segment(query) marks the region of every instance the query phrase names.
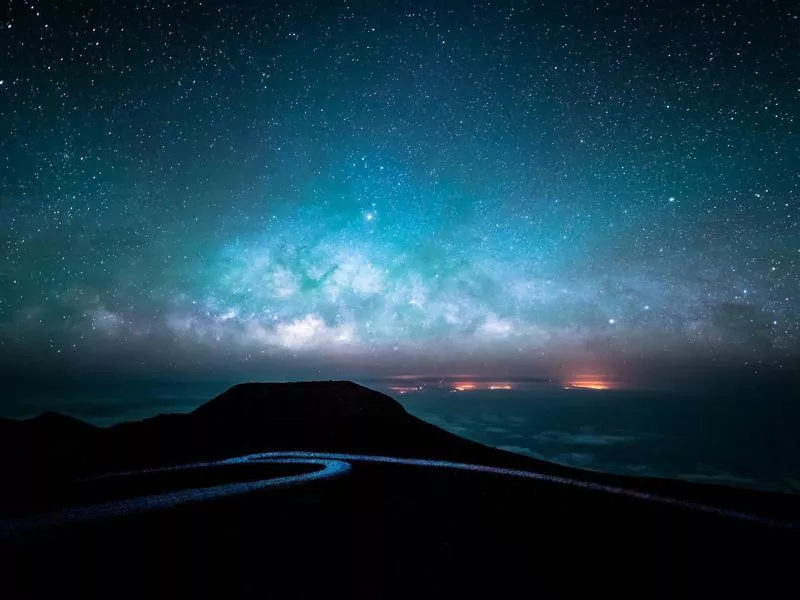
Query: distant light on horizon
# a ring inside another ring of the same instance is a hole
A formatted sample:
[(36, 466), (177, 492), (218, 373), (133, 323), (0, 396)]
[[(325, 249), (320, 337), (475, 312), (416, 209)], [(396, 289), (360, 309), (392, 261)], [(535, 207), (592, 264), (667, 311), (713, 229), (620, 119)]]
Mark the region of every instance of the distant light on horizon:
[(454, 392), (475, 391), (482, 390), (496, 391), (501, 390), (510, 390), (515, 389), (511, 383), (503, 382), (476, 383), (470, 382), (458, 382), (452, 385), (451, 391)]
[(580, 389), (603, 390), (617, 389), (621, 386), (616, 382), (612, 382), (609, 377), (603, 374), (580, 374), (571, 379), (564, 385), (564, 389)]
[(477, 385), (475, 383), (467, 382), (460, 382), (454, 384), (451, 391), (459, 392), (464, 391), (471, 391), (477, 389)]
[(402, 395), (413, 392), (421, 390), (423, 386), (393, 386), (389, 389)]

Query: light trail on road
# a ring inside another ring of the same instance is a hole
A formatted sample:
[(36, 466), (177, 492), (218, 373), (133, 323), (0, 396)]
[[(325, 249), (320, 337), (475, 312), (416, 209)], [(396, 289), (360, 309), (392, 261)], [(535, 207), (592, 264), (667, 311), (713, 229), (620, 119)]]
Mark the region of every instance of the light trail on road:
[(73, 508), (20, 518), (0, 521), (0, 537), (6, 537), (52, 526), (124, 516), (188, 504), (197, 503), (273, 488), (286, 487), (346, 475), (351, 469), (351, 463), (386, 464), (462, 471), (538, 481), (620, 496), (672, 507), (770, 526), (796, 530), (800, 528), (797, 523), (781, 521), (738, 511), (658, 495), (626, 488), (536, 472), (483, 465), (437, 460), (340, 453), (326, 453), (302, 451), (257, 453), (210, 462), (204, 462), (100, 475), (89, 480), (138, 476), (157, 473), (210, 469), (234, 465), (295, 464), (318, 466), (323, 468), (298, 474), (245, 482), (238, 482), (155, 494)]

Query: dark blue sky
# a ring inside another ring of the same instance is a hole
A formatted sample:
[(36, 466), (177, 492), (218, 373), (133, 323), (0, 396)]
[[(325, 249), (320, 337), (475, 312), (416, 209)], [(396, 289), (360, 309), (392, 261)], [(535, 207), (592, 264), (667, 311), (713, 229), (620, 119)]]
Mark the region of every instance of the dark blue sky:
[(41, 2), (12, 0), (0, 17), (0, 361), (5, 369), (101, 371), (179, 376), (207, 371), (303, 376), (384, 373), (498, 372), (563, 377), (598, 371), (629, 380), (641, 366), (717, 364), (744, 371), (794, 367), (800, 340), (800, 185), (798, 119), (799, 10), (789, 2), (221, 2)]

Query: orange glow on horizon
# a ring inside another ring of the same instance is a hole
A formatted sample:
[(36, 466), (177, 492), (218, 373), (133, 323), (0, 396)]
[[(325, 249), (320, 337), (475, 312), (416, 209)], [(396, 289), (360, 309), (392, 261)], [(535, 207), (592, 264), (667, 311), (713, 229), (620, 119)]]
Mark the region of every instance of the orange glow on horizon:
[(580, 389), (603, 390), (608, 390), (617, 387), (613, 383), (607, 376), (600, 374), (585, 374), (583, 375), (577, 375), (566, 383), (565, 389)]
[[(404, 374), (391, 377), (394, 381), (389, 390), (401, 394), (422, 390), (426, 388), (445, 388), (452, 392), (463, 392), (481, 390), (495, 391), (502, 390), (512, 390), (516, 387), (511, 381), (497, 380), (485, 380), (479, 376), (462, 375), (458, 376), (444, 376), (440, 378), (435, 378), (431, 376), (422, 376)], [(427, 380), (423, 384), (422, 380)]]
[(458, 382), (453, 384), (453, 389), (456, 391), (468, 391), (477, 389), (477, 385), (475, 383), (467, 382)]
[(481, 390), (510, 390), (514, 388), (510, 383), (502, 382), (490, 382), (482, 383), (463, 381), (465, 382), (453, 382), (451, 391), (458, 392)]

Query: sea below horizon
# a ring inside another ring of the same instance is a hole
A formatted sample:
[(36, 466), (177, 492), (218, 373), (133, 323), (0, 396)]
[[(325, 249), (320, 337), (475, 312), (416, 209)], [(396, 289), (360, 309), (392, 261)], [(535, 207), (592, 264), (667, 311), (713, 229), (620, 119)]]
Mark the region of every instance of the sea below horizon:
[[(399, 385), (397, 379), (371, 379), (358, 382), (398, 399), (410, 413), (453, 433), (481, 443), (544, 460), (586, 469), (631, 475), (663, 477), (800, 494), (800, 406), (788, 392), (750, 391), (654, 391), (577, 388), (526, 381), (462, 383), (455, 381), (404, 381)], [(130, 383), (98, 382), (27, 390), (15, 387), (0, 407), (3, 417), (28, 418), (47, 410), (62, 412), (101, 426), (129, 420), (136, 420), (166, 412), (188, 412), (223, 391), (233, 382), (164, 383), (140, 382)]]

